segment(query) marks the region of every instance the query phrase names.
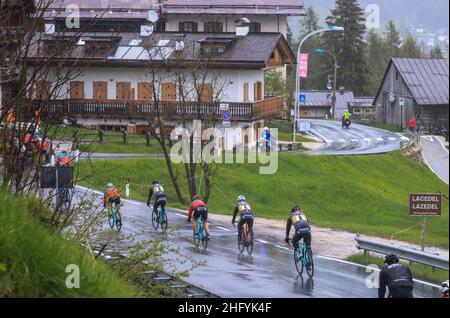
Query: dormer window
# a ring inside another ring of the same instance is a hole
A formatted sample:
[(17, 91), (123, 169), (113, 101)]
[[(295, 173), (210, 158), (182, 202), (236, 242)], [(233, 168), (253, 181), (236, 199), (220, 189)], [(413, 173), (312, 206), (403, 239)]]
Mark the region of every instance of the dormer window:
[(202, 54), (213, 54), (215, 55), (224, 53), (228, 47), (230, 47), (233, 43), (235, 39), (233, 38), (223, 38), (209, 37), (198, 41), (201, 45), (201, 50)]
[(87, 54), (106, 53), (111, 51), (116, 48), (117, 45), (120, 39), (121, 38), (113, 37), (92, 37), (94, 38), (90, 38), (84, 39), (85, 45), (85, 50)]

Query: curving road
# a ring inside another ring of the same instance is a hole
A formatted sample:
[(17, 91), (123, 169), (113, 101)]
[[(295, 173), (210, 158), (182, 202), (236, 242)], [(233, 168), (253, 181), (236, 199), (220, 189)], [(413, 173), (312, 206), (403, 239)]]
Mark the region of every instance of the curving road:
[(449, 184), (449, 152), (440, 142), (435, 136), (421, 136), (420, 143), (421, 148), (422, 146), (422, 152), (426, 163), (435, 174), (442, 180), (447, 184)]
[[(197, 261), (205, 261), (205, 266), (194, 269), (186, 281), (222, 297), (265, 298), (291, 298), (295, 297), (334, 298), (370, 298), (377, 297), (377, 290), (367, 288), (364, 283), (368, 275), (365, 267), (346, 262), (315, 255), (316, 270), (314, 279), (308, 279), (305, 273), (303, 278), (298, 277), (293, 260), (293, 252), (288, 246), (264, 240), (264, 234), (255, 229), (256, 242), (253, 256), (241, 255), (237, 249), (236, 239), (237, 231), (229, 224), (214, 223), (210, 225), (213, 237), (206, 252), (195, 248), (192, 239), (192, 226), (186, 222), (186, 213), (168, 208), (169, 227), (178, 226), (177, 230), (168, 235), (156, 231), (151, 234), (140, 235), (140, 239), (150, 239), (160, 237), (166, 237), (169, 245), (180, 248), (183, 255), (194, 257)], [(121, 234), (136, 234), (142, 231), (151, 229), (151, 211), (144, 203), (131, 200), (124, 200), (124, 223)], [(439, 297), (439, 291), (438, 286), (416, 282), (415, 297)], [(86, 190), (80, 187), (75, 196), (81, 197)], [(183, 270), (185, 265), (180, 264), (179, 270)], [(284, 237), (284, 233), (280, 233), (280, 238)], [(100, 204), (100, 196), (97, 203)]]
[(400, 149), (401, 142), (407, 142), (409, 139), (400, 134), (394, 133), (376, 128), (356, 124), (352, 124), (349, 129), (343, 129), (340, 122), (319, 120), (308, 120), (311, 124), (311, 133), (324, 141), (326, 145), (323, 150), (313, 151), (307, 152), (312, 155), (356, 155), (379, 154), (395, 151)]

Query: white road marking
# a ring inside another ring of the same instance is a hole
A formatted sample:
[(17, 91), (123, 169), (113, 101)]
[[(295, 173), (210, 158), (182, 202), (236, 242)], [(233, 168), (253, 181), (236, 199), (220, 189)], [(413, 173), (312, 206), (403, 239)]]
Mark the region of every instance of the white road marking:
[(365, 141), (370, 142), (372, 140), (369, 138), (364, 138)]
[(145, 206), (143, 205), (147, 206), (145, 204), (141, 203), (134, 202), (126, 199), (122, 199), (123, 202), (124, 200), (124, 202), (139, 206)]
[[(367, 266), (351, 262), (338, 259), (324, 256), (315, 256), (315, 257), (329, 260), (342, 263), (344, 264), (351, 265), (363, 268), (368, 268), (371, 270), (373, 270), (373, 268), (370, 268)], [(433, 287), (441, 288), (439, 287), (441, 286), (434, 284), (430, 283), (416, 279), (412, 279), (415, 281), (419, 283)], [(375, 269), (378, 271), (380, 271), (380, 269)]]
[(226, 231), (231, 232), (232, 230), (226, 228), (221, 226), (216, 226), (219, 228)]
[(181, 217), (185, 217), (187, 216), (176, 212), (174, 213), (172, 214), (174, 214)]
[(339, 142), (344, 143), (346, 140), (343, 139), (339, 139)]
[(384, 139), (379, 137), (375, 139), (378, 141), (383, 141)]
[(257, 239), (258, 242), (265, 244), (270, 244), (270, 243), (266, 241), (261, 239)]
[(434, 140), (432, 136), (421, 136), (421, 138), (423, 138), (431, 142), (434, 142)]
[(393, 137), (389, 137), (390, 142), (391, 141), (393, 141), (397, 140), (397, 139)]
[(360, 140), (356, 139), (352, 139), (352, 142), (358, 142)]

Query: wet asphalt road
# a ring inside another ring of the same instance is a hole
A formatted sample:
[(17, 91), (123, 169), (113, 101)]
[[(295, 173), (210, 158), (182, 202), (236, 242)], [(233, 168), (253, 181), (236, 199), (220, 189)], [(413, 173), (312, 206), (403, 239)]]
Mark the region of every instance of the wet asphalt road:
[[(293, 250), (288, 246), (264, 240), (264, 234), (258, 228), (254, 228), (256, 241), (253, 255), (240, 254), (237, 248), (237, 231), (229, 224), (212, 223), (210, 230), (213, 237), (208, 246), (207, 250), (198, 249), (194, 246), (192, 236), (192, 226), (186, 222), (186, 214), (168, 209), (169, 227), (178, 226), (180, 227), (169, 235), (163, 233), (159, 230), (149, 234), (138, 236), (139, 239), (166, 238), (169, 245), (180, 248), (183, 255), (194, 257), (198, 261), (204, 261), (205, 265), (195, 269), (190, 273), (190, 277), (184, 280), (222, 297), (265, 298), (291, 298), (295, 297), (334, 298), (370, 298), (377, 297), (377, 290), (367, 288), (364, 282), (371, 272), (365, 273), (367, 268), (317, 255), (314, 256), (315, 268), (314, 278), (310, 280), (304, 272), (303, 278), (298, 276), (293, 260)], [(131, 200), (124, 200), (124, 220), (121, 234), (135, 234), (152, 229), (151, 220), (151, 211), (144, 203)], [(420, 297), (437, 297), (439, 293), (438, 287), (426, 284), (416, 283), (415, 296)], [(81, 196), (85, 190), (79, 190), (76, 196)], [(179, 264), (179, 270), (185, 269), (184, 265)], [(280, 238), (284, 237), (285, 232), (281, 231)]]
[(342, 128), (341, 123), (335, 121), (313, 120), (308, 120), (311, 124), (311, 133), (316, 136), (322, 139), (326, 144), (323, 150), (307, 152), (312, 155), (355, 155), (378, 154), (399, 150), (402, 141), (408, 141), (409, 139), (399, 134), (363, 125), (352, 124), (349, 129)]
[(449, 152), (439, 141), (436, 137), (432, 136), (421, 136), (420, 143), (422, 147), (423, 154), (430, 169), (442, 180), (449, 185)]

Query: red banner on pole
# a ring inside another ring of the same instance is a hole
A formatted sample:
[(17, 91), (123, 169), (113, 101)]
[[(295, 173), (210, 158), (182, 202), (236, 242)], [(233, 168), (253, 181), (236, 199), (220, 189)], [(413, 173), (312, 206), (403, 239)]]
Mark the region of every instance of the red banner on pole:
[(307, 54), (300, 54), (299, 71), (299, 76), (302, 78), (307, 78), (308, 76), (308, 59), (309, 55)]

